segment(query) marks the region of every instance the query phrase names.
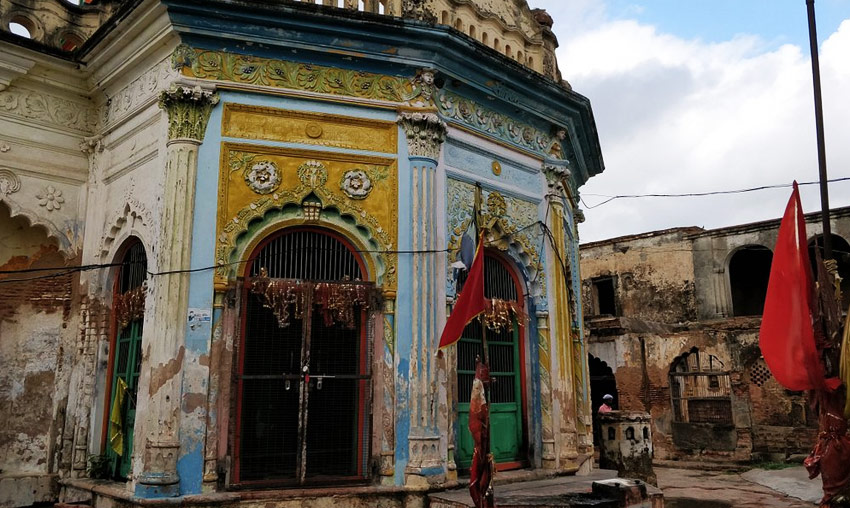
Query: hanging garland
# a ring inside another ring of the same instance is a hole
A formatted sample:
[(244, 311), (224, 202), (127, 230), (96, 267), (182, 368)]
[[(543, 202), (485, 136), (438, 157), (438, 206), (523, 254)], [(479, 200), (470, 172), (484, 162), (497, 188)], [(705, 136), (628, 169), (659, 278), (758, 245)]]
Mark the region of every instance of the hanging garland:
[(519, 321), (525, 318), (525, 314), (520, 307), (517, 302), (498, 299), (487, 299), (485, 310), (481, 315), (481, 318), (488, 329), (495, 331), (501, 329), (511, 327), (514, 319)]
[(265, 269), (261, 269), (260, 276), (253, 279), (250, 291), (260, 297), (264, 307), (271, 309), (278, 321), (279, 326), (287, 327), (293, 318), (297, 320), (303, 319), (307, 306), (318, 307), (322, 315), (325, 326), (331, 326), (337, 322), (349, 329), (356, 328), (356, 316), (359, 311), (372, 312), (380, 310), (383, 304), (382, 292), (371, 283), (355, 281), (329, 282), (316, 283), (292, 279), (270, 279)]
[(145, 305), (146, 283), (117, 296), (115, 299), (113, 310), (119, 330), (125, 328), (134, 320), (143, 318), (144, 314)]

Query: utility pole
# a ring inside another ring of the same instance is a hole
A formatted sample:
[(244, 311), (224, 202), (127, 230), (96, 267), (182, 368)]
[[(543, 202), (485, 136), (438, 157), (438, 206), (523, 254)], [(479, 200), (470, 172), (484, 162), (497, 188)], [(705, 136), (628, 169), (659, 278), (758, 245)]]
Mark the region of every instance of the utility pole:
[(823, 112), (819, 66), (815, 13), (814, 0), (806, 0), (812, 69), (814, 96), (819, 175), (820, 191), (822, 211), (823, 247), (823, 260), (833, 259), (832, 252), (829, 199), (828, 194), (828, 180), (825, 153), (825, 146), (823, 120)]

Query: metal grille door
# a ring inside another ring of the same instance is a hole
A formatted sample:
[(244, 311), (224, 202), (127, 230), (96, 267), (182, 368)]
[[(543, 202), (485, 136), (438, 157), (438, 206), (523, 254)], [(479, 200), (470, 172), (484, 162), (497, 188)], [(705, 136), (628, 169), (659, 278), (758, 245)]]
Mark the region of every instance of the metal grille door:
[[(520, 328), (515, 319), (511, 327), (498, 330), (486, 329), (490, 363), (490, 372), (495, 381), (490, 388), (491, 447), (496, 461), (504, 464), (522, 460), (522, 401), (520, 355)], [(482, 323), (476, 319), (466, 326), (457, 347), (458, 405), (458, 442), (456, 459), (458, 466), (465, 468), (471, 465), (473, 446), (472, 437), (468, 429), (468, 416), (470, 396), (474, 377), (476, 355), (483, 358), (482, 341)], [(519, 292), (513, 277), (506, 266), (497, 258), (485, 255), (484, 274), (485, 297), (518, 301)]]
[[(283, 328), (270, 309), (264, 307), (259, 296), (246, 292), (244, 315), (245, 323), (240, 362), (236, 483), (317, 483), (366, 478), (369, 444), (368, 397), (370, 381), (368, 343), (364, 316), (357, 316), (354, 330), (337, 323), (328, 326), (319, 310), (311, 306), (304, 309), (303, 319), (293, 319)], [(264, 267), (269, 277), (318, 282), (361, 280), (364, 274), (358, 256), (337, 237), (315, 230), (296, 230), (283, 233), (260, 247), (250, 266), (249, 273), (256, 277)]]

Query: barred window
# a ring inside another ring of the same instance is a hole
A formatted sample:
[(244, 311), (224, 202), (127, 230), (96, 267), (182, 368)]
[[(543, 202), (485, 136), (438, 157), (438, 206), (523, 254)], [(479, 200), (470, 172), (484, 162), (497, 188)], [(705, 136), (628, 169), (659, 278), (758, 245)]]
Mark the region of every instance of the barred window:
[(723, 363), (716, 356), (705, 353), (693, 348), (690, 352), (683, 354), (674, 361), (670, 370), (670, 387), (675, 422), (690, 423), (732, 424), (731, 389), (730, 377)]

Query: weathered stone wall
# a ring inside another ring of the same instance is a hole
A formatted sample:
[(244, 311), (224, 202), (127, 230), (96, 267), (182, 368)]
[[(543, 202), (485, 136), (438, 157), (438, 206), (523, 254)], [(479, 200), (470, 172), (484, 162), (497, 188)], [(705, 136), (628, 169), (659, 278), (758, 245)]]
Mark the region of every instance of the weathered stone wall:
[[(589, 346), (590, 354), (606, 362), (614, 370), (619, 398), (619, 409), (627, 411), (645, 411), (652, 415), (652, 433), (656, 459), (680, 459), (699, 456), (710, 459), (749, 460), (752, 440), (747, 386), (739, 373), (741, 369), (739, 361), (747, 344), (752, 345), (755, 335), (710, 327), (689, 329), (665, 334), (633, 333), (597, 340), (592, 337)], [(731, 401), (733, 417), (733, 425), (697, 424), (675, 421), (670, 390), (670, 368), (677, 357), (692, 350), (697, 347), (701, 354), (712, 354), (724, 364), (724, 370), (731, 371)]]
[(618, 239), (584, 245), (581, 250), (581, 271), (583, 279), (582, 296), (584, 310), (594, 309), (591, 291), (593, 278), (616, 275), (615, 295), (620, 316), (633, 317), (649, 322), (676, 323), (694, 320), (696, 316), (693, 259), (691, 243), (683, 238), (685, 230), (674, 230), (650, 236)]
[[(741, 248), (756, 246), (773, 249), (778, 231), (779, 220), (705, 231), (699, 228), (683, 228), (613, 239), (582, 246), (583, 299), (586, 310), (594, 307), (592, 284), (595, 277), (614, 277), (618, 317), (586, 317), (590, 335), (590, 353), (608, 364), (615, 373), (620, 409), (648, 411), (653, 415), (653, 438), (657, 459), (694, 458), (748, 460), (752, 453), (782, 457), (796, 453), (806, 453), (814, 442), (816, 422), (802, 394), (789, 392), (775, 381), (761, 359), (758, 344), (759, 316), (733, 317), (731, 283), (729, 275), (730, 258)], [(722, 362), (731, 384), (732, 425), (674, 422), (669, 373), (673, 360), (692, 349), (713, 355)], [(845, 240), (850, 238), (850, 208), (841, 208), (832, 213), (832, 233)], [(822, 232), (819, 214), (810, 214), (806, 219), (809, 242)], [(839, 251), (836, 256), (845, 263), (844, 253)]]

